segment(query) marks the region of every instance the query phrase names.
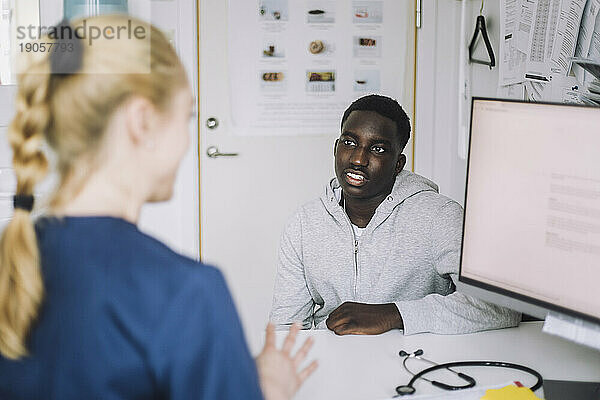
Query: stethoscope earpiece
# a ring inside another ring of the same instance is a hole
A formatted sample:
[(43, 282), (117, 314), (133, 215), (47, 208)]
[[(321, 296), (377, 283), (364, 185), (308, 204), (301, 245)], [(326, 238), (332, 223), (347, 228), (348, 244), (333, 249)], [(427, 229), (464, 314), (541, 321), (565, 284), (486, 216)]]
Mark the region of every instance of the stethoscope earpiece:
[(409, 356), (416, 357), (420, 356), (424, 354), (424, 351), (421, 349), (419, 349), (417, 350), (411, 354), (412, 353), (407, 353), (406, 351), (402, 350), (399, 352), (399, 356), (401, 357), (405, 357)]

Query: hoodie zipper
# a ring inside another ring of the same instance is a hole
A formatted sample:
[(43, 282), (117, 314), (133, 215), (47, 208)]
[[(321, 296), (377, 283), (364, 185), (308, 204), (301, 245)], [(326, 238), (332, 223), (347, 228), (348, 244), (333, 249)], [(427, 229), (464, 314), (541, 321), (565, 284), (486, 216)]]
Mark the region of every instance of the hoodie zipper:
[(358, 248), (359, 242), (355, 237), (354, 233), (354, 229), (351, 227), (353, 231), (354, 241), (354, 260), (355, 270), (354, 291), (354, 298), (356, 299), (357, 295), (357, 291), (358, 273)]
[(354, 277), (353, 294), (355, 301), (357, 297), (358, 274), (358, 252), (359, 242), (356, 237), (352, 223), (347, 214), (345, 210), (343, 210), (343, 213), (350, 226), (351, 231), (352, 235), (354, 250)]

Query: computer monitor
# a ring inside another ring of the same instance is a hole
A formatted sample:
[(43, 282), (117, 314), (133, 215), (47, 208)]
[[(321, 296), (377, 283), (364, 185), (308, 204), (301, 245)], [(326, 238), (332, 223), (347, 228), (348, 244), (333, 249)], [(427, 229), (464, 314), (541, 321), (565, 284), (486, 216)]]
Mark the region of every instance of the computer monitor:
[(542, 318), (550, 311), (584, 320), (596, 327), (600, 325), (600, 108), (576, 105), (537, 103), (481, 98), (473, 98), (468, 162), (462, 249), (458, 290), (485, 300)]

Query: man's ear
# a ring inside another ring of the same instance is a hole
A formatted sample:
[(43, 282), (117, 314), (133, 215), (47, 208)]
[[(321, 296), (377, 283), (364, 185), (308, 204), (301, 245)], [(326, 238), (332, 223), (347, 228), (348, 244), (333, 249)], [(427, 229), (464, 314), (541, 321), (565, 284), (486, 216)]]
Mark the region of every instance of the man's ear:
[(125, 115), (127, 127), (127, 132), (130, 139), (135, 145), (143, 145), (145, 146), (153, 142), (154, 138), (151, 137), (152, 127), (156, 122), (155, 118), (156, 114), (154, 105), (148, 100), (142, 97), (134, 97), (125, 104)]
[(334, 143), (333, 151), (334, 157), (335, 157), (337, 150), (337, 146), (339, 142), (339, 139), (336, 139)]
[(397, 161), (396, 168), (396, 174), (399, 174), (402, 170), (404, 167), (406, 163), (406, 157), (404, 154), (400, 154)]

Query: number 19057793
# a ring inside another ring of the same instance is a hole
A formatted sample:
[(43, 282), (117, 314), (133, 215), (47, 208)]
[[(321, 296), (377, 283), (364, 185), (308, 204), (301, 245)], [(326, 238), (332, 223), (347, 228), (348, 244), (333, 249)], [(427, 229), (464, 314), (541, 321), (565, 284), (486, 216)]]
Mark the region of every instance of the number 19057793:
[(58, 52), (56, 51), (65, 52), (73, 52), (73, 43), (51, 43), (53, 42), (45, 43), (34, 42), (32, 43), (19, 43), (19, 47), (21, 52)]

